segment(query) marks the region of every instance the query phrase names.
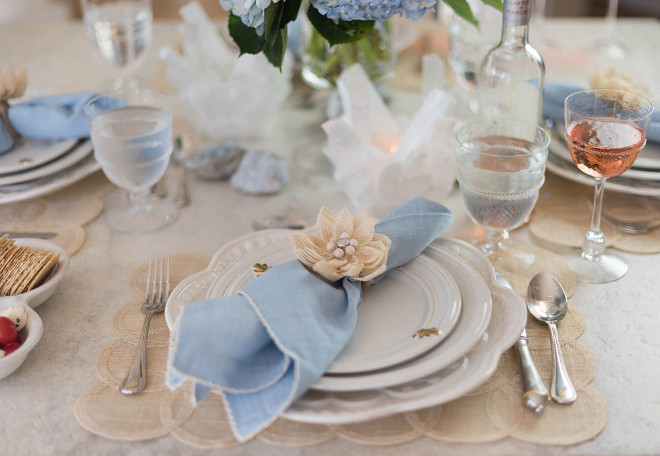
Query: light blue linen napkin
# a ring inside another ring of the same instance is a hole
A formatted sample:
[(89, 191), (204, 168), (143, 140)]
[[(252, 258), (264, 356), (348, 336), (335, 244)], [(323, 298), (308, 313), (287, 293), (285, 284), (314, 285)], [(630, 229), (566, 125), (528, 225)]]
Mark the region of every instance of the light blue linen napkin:
[[(564, 102), (567, 96), (574, 92), (582, 90), (585, 88), (578, 85), (566, 83), (552, 82), (548, 81), (545, 85), (543, 107), (543, 118), (550, 118), (557, 122), (564, 123)], [(660, 111), (656, 108), (651, 117), (651, 121), (647, 135), (647, 140), (653, 142), (660, 142)]]
[[(56, 139), (63, 140), (89, 137), (89, 125), (84, 110), (85, 104), (96, 94), (88, 92), (69, 94), (37, 98), (10, 106), (8, 113), (9, 122), (18, 133), (25, 138), (40, 139)], [(0, 153), (8, 152), (13, 146), (13, 140), (7, 140), (6, 126), (0, 125)]]
[[(218, 298), (193, 303), (185, 307), (173, 330), (168, 365), (168, 384), (172, 389), (188, 379), (195, 383), (195, 398), (198, 402), (212, 391), (222, 393), (234, 434), (241, 441), (247, 440), (266, 427), (296, 399), (321, 377), (351, 337), (356, 325), (357, 308), (362, 295), (361, 282), (347, 278), (331, 283), (306, 268), (297, 260), (270, 269), (244, 287), (237, 296)], [(387, 259), (387, 271), (414, 259), (451, 223), (452, 213), (444, 206), (422, 198), (415, 198), (398, 207), (376, 224), (375, 232), (387, 235), (392, 242)], [(386, 272), (375, 278), (372, 287), (384, 276)]]

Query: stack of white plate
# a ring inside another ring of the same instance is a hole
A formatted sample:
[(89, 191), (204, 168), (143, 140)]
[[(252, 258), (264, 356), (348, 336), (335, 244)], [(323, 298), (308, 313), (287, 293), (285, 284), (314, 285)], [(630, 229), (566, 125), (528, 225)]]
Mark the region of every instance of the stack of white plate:
[(51, 193), (74, 183), (100, 169), (100, 165), (94, 160), (91, 142), (87, 140), (72, 140), (64, 141), (19, 139), (12, 150), (0, 156), (0, 204), (16, 202), (41, 196)]
[[(361, 421), (436, 405), (458, 398), (486, 381), (493, 373), (503, 352), (516, 342), (526, 322), (526, 310), (521, 298), (511, 290), (498, 286), (492, 265), (481, 252), (465, 242), (451, 239), (439, 239), (414, 260), (390, 272), (386, 279), (366, 291), (358, 308), (358, 322), (354, 335), (323, 377), (284, 413), (285, 418), (305, 422), (331, 424)], [(295, 259), (286, 230), (258, 231), (234, 241), (217, 252), (206, 270), (185, 279), (173, 291), (165, 309), (166, 320), (171, 329), (183, 306), (200, 299), (233, 295), (255, 277), (252, 267), (256, 262), (277, 265)]]
[[(624, 193), (656, 197), (660, 196), (660, 143), (648, 142), (629, 170), (619, 176), (607, 179), (606, 191), (614, 191)], [(547, 168), (552, 172), (573, 181), (592, 186), (596, 184), (594, 178), (583, 173), (577, 168), (573, 161), (570, 153), (563, 138), (553, 137), (549, 149)]]

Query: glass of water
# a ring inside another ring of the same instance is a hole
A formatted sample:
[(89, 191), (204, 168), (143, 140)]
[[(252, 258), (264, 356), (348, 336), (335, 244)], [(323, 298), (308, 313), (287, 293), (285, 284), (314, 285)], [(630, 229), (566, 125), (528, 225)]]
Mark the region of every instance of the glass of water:
[(481, 247), (485, 254), (489, 254), (506, 247), (509, 231), (522, 225), (533, 209), (538, 198), (539, 190), (543, 183), (550, 139), (547, 133), (541, 128), (533, 124), (515, 120), (478, 120), (466, 124), (457, 131), (456, 138), (458, 142), (458, 180), (463, 201), (472, 220), (478, 225), (487, 230), (485, 241)]
[(470, 110), (475, 114), (478, 110), (477, 89), (480, 66), (487, 53), (498, 44), (501, 35), (502, 13), (493, 8), (478, 1), (468, 0), (474, 15), (479, 21), (479, 28), (469, 23), (454, 13), (450, 14), (448, 27), (449, 35), (449, 47), (448, 62), (459, 86), (462, 90), (462, 95)]
[(83, 18), (87, 35), (102, 60), (108, 63), (118, 70), (120, 75), (113, 83), (113, 88), (118, 89), (124, 87), (136, 87), (138, 83), (137, 78), (129, 78), (130, 74), (139, 64), (150, 45), (152, 37), (152, 15), (151, 0), (80, 0), (83, 12)]
[(113, 192), (106, 200), (105, 220), (109, 227), (116, 231), (134, 233), (155, 231), (169, 225), (176, 220), (178, 211), (172, 202), (152, 197), (149, 189), (164, 175), (173, 149), (172, 132), (172, 102), (166, 94), (143, 89), (127, 89), (106, 94), (100, 94), (90, 100), (84, 108), (90, 121), (90, 128), (95, 158), (100, 164), (107, 178), (118, 187), (128, 191), (128, 199), (123, 192)]

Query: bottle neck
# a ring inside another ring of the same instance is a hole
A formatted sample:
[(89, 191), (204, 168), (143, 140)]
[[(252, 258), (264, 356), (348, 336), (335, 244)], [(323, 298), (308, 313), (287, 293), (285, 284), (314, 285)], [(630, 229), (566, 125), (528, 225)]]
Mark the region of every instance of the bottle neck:
[(502, 30), (501, 41), (501, 45), (508, 46), (525, 46), (528, 42), (529, 25), (524, 25), (514, 26), (508, 25), (504, 25)]
[(524, 46), (528, 41), (529, 22), (531, 14), (531, 0), (504, 0), (503, 7), (503, 24), (501, 40), (501, 45)]

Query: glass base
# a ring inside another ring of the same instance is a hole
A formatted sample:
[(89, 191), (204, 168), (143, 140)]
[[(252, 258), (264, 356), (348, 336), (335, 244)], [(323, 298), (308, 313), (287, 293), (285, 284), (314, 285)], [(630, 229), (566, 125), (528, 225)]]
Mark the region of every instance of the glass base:
[(629, 54), (628, 50), (625, 45), (618, 41), (606, 39), (598, 42), (595, 47), (596, 50), (599, 55), (608, 60), (616, 61), (625, 59)]
[(178, 217), (178, 210), (173, 202), (152, 197), (147, 200), (146, 204), (138, 206), (131, 204), (130, 198), (126, 192), (122, 190), (115, 190), (104, 201), (104, 209), (103, 220), (110, 229), (117, 232), (134, 234), (155, 232), (164, 228), (172, 224)]
[(620, 258), (614, 254), (604, 253), (599, 257), (598, 261), (589, 261), (583, 258), (581, 254), (573, 254), (560, 256), (574, 273), (577, 280), (589, 283), (605, 283), (618, 280), (626, 274), (628, 270), (628, 265)]

